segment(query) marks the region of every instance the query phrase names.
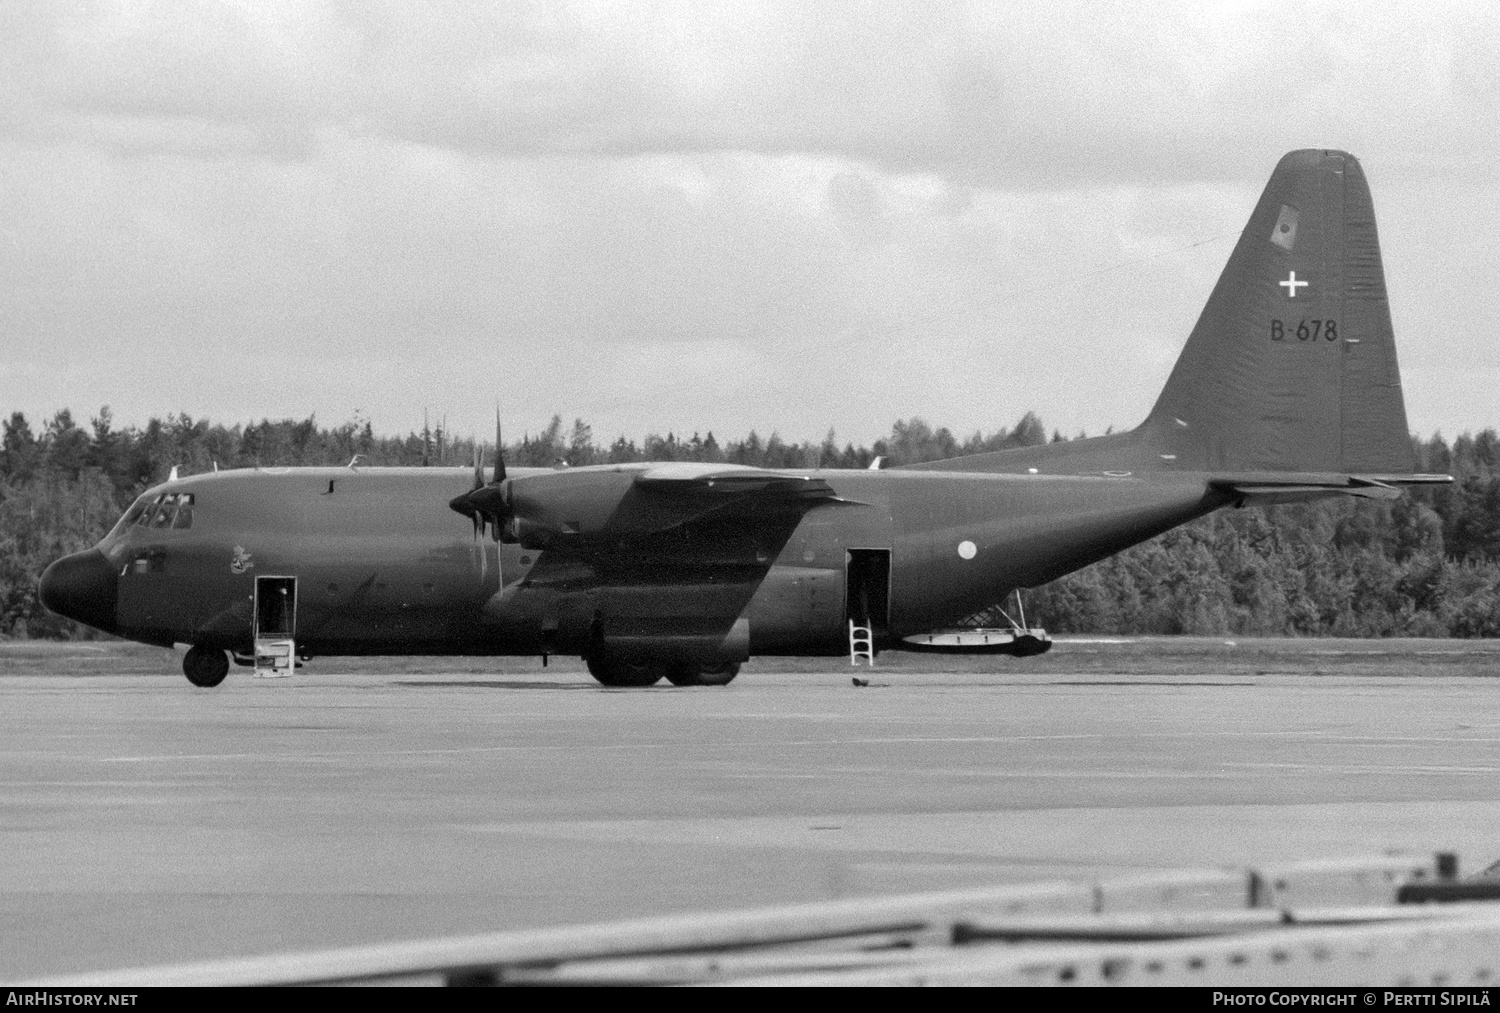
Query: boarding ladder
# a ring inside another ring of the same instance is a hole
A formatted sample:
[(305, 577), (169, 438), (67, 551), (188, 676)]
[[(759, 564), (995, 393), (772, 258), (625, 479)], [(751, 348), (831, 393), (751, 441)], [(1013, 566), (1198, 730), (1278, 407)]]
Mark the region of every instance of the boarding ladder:
[(862, 658), (868, 666), (873, 667), (874, 660), (873, 641), (873, 632), (871, 627), (867, 626), (856, 625), (854, 619), (848, 620), (851, 665), (857, 667)]

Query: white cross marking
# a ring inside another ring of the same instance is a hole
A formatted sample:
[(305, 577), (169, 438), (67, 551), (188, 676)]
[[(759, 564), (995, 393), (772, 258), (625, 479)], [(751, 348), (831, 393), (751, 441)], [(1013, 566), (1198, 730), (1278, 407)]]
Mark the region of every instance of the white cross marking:
[(1311, 283), (1297, 280), (1295, 271), (1290, 271), (1288, 279), (1277, 283), (1279, 286), (1287, 287), (1289, 298), (1296, 298), (1296, 291), (1299, 286), (1307, 286)]

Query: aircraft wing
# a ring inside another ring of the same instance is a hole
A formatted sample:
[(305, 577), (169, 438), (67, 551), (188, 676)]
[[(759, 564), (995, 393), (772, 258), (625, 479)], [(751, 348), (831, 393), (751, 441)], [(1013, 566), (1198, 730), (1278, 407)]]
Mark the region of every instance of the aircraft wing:
[(671, 462), (652, 466), (636, 475), (635, 484), (636, 488), (666, 495), (723, 500), (735, 497), (754, 496), (771, 501), (809, 503), (838, 500), (837, 495), (825, 480), (807, 475), (792, 475), (746, 466), (730, 467), (694, 464), (686, 462)]
[(744, 525), (755, 526), (760, 520), (800, 514), (824, 504), (845, 502), (823, 478), (740, 466), (669, 462), (649, 465), (565, 470), (518, 478), (512, 481), (510, 499), (518, 540), (532, 548), (590, 547), (664, 533), (713, 515), (732, 513)]

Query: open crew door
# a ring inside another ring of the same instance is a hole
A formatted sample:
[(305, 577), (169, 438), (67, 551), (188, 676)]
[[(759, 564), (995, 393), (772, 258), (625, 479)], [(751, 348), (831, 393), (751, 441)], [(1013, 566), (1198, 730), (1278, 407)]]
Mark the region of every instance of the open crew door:
[(889, 549), (848, 549), (846, 553), (846, 619), (849, 632), (851, 664), (857, 666), (861, 660), (873, 666), (877, 636), (888, 629), (889, 617), (891, 553)]
[(254, 620), (254, 662), (256, 675), (266, 677), (285, 677), (291, 675), (295, 664), (296, 577), (256, 577)]

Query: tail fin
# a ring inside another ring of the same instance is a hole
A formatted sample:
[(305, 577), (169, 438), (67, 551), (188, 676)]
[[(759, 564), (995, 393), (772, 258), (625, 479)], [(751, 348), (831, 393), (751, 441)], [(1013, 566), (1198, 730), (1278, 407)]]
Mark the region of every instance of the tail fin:
[(1301, 150), (1288, 153), (1278, 164), (1143, 429), (1175, 459), (1175, 470), (1403, 473), (1414, 469), (1372, 202), (1362, 169), (1355, 157), (1339, 151)]
[(1408, 475), (1416, 464), (1409, 437), (1371, 197), (1358, 160), (1345, 152), (1310, 149), (1290, 152), (1280, 160), (1147, 421), (1132, 432), (913, 466), (925, 469), (1082, 473), (1117, 470), (1228, 473), (1316, 473)]

